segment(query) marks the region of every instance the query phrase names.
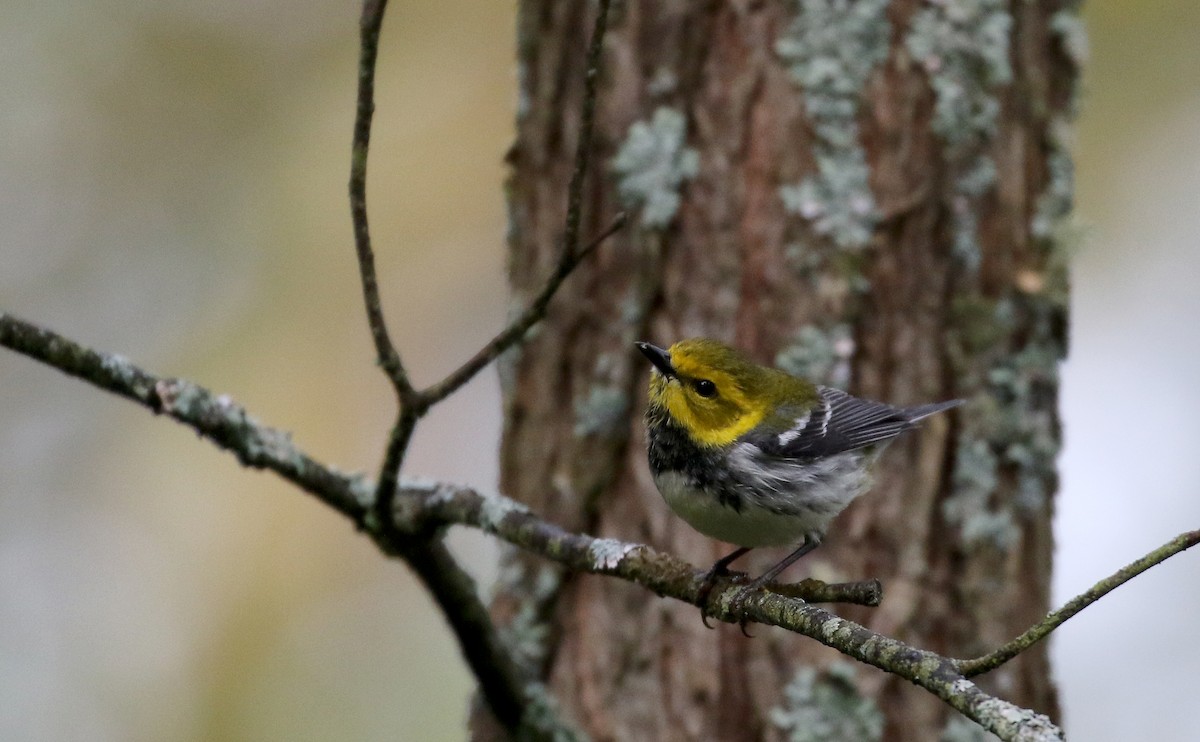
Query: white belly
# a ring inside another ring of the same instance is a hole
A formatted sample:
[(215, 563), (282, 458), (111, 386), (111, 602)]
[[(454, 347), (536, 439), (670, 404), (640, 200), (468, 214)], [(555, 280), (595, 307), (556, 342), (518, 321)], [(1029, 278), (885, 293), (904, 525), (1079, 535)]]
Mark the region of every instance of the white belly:
[(823, 533), (831, 516), (806, 516), (781, 514), (744, 500), (740, 511), (721, 504), (716, 497), (689, 486), (687, 477), (679, 472), (665, 472), (655, 477), (656, 485), (673, 511), (699, 532), (716, 539), (740, 546), (751, 547), (780, 546), (797, 544), (810, 532)]

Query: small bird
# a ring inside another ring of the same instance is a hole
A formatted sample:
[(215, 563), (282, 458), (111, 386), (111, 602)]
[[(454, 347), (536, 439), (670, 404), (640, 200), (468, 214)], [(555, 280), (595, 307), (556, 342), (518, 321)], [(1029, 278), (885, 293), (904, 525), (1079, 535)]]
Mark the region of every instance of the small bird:
[(731, 608), (737, 612), (748, 595), (768, 584), (795, 561), (819, 546), (832, 520), (871, 484), (868, 469), (885, 444), (923, 419), (961, 404), (962, 399), (905, 408), (859, 398), (753, 362), (736, 349), (708, 338), (681, 340), (666, 350), (642, 341), (635, 344), (653, 365), (646, 414), (649, 465), (656, 485), (670, 508), (700, 533), (740, 547), (716, 562), (706, 574), (700, 596), (702, 619), (708, 627), (705, 603), (717, 579), (730, 574), (727, 566), (754, 548), (798, 544), (797, 548), (734, 596)]

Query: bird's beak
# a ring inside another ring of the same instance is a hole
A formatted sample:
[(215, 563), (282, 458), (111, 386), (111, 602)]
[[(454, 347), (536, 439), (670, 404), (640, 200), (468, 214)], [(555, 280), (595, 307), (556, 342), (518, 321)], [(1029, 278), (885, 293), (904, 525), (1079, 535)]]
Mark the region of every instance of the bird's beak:
[(665, 350), (644, 341), (635, 343), (638, 348), (654, 366), (655, 368), (667, 378), (676, 378), (677, 374), (671, 363), (670, 354)]

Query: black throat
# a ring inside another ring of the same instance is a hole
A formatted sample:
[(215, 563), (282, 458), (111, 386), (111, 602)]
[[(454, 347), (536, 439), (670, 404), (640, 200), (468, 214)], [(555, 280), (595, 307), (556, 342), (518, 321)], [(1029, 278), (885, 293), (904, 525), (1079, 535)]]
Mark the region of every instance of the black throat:
[(662, 409), (652, 407), (647, 410), (646, 419), (648, 439), (648, 462), (652, 473), (656, 476), (669, 472), (684, 475), (690, 486), (709, 492), (723, 505), (739, 512), (742, 507), (742, 498), (738, 491), (738, 483), (724, 463), (725, 453), (719, 449), (701, 447), (693, 442), (680, 426), (670, 419)]

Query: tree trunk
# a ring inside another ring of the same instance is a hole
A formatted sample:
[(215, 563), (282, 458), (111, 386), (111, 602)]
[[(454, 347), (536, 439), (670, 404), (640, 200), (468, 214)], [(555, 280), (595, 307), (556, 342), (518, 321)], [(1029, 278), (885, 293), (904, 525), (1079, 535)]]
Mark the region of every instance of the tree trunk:
[[(1071, 171), (1063, 140), (1072, 114), (1080, 33), (1072, 2), (807, 0), (786, 2), (618, 2), (605, 46), (593, 168), (585, 192), (584, 239), (624, 207), (636, 218), (570, 278), (536, 335), (501, 366), (506, 414), (501, 489), (564, 527), (670, 550), (705, 568), (730, 548), (697, 534), (668, 510), (648, 476), (642, 420), (648, 367), (631, 343), (709, 336), (734, 344), (760, 360), (867, 397), (904, 405), (961, 397), (969, 404), (894, 442), (876, 468), (875, 486), (835, 521), (823, 546), (784, 575), (842, 581), (878, 577), (886, 589), (881, 607), (835, 609), (873, 629), (951, 656), (975, 656), (1025, 629), (1049, 608), (1058, 363), (1065, 350), (1066, 277), (1058, 239), (1071, 196)], [(595, 739), (785, 739), (802, 729), (806, 739), (928, 739), (974, 726), (928, 693), (791, 633), (759, 626), (747, 640), (734, 625), (705, 630), (695, 609), (614, 579), (561, 574), (537, 559), (507, 552), (494, 614), (575, 721)], [(585, 54), (595, 3), (521, 0), (519, 26), (520, 97), (517, 141), (511, 155), (511, 282), (518, 299), (534, 293), (556, 260), (578, 127)], [(1005, 699), (1058, 717), (1044, 644), (980, 681)], [(740, 566), (756, 574), (785, 553), (755, 550)]]

